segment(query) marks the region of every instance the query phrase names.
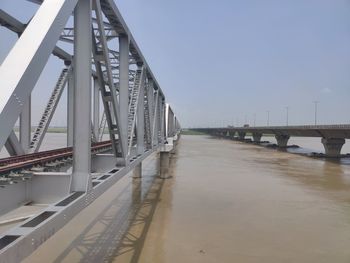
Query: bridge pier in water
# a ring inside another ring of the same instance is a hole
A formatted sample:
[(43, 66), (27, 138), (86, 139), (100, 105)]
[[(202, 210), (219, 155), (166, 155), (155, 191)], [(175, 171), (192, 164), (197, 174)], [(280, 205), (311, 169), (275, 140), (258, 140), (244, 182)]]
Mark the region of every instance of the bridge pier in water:
[(262, 133), (254, 133), (252, 134), (253, 140), (254, 142), (259, 143), (261, 141)]
[(235, 133), (236, 132), (229, 132), (228, 135), (230, 139), (234, 139)]
[(165, 179), (169, 178), (169, 174), (170, 156), (170, 152), (166, 151), (161, 151), (160, 154), (160, 178)]
[(288, 141), (290, 137), (291, 136), (287, 135), (282, 134), (280, 135), (275, 135), (275, 136), (277, 143), (277, 144), (279, 148), (283, 148), (287, 147)]
[(177, 134), (176, 134), (172, 137), (168, 137), (168, 143), (163, 146), (163, 149), (161, 149), (160, 154), (160, 178), (165, 179), (170, 178), (169, 171), (170, 162), (171, 154), (174, 152), (180, 136)]
[(244, 132), (238, 132), (238, 136), (240, 140), (244, 140), (246, 135), (246, 133)]
[(136, 166), (133, 171), (133, 178), (141, 178), (142, 176), (142, 162), (141, 162), (137, 165)]
[(332, 157), (337, 158), (335, 157), (340, 157), (341, 153), (342, 146), (345, 144), (345, 139), (341, 138), (322, 138), (321, 141), (324, 146), (325, 150), (325, 156), (328, 157)]

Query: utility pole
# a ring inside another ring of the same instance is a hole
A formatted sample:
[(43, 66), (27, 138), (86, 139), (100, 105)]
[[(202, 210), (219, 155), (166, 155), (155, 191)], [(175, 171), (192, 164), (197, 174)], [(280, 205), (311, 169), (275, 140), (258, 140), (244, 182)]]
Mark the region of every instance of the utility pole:
[(270, 117), (269, 114), (270, 116), (270, 112), (268, 109), (267, 114), (267, 126), (269, 126), (269, 125), (270, 119), (269, 121)]
[(314, 123), (316, 127), (317, 124), (317, 113), (318, 105), (319, 101), (315, 101), (313, 103), (315, 104), (314, 119)]
[(254, 112), (254, 117), (253, 120), (254, 118), (253, 124), (255, 128), (256, 125), (256, 114)]
[(286, 126), (290, 125), (289, 124), (289, 106), (287, 106), (286, 109)]

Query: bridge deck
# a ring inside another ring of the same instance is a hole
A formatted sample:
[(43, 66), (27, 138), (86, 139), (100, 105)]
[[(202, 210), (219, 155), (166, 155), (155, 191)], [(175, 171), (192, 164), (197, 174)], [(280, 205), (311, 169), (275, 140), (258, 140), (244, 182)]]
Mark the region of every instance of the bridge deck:
[(342, 125), (311, 125), (289, 126), (273, 126), (251, 127), (236, 127), (214, 128), (208, 128), (196, 129), (200, 131), (211, 132), (219, 131), (217, 132), (243, 132), (250, 133), (273, 134), (277, 134), (275, 135), (283, 134), (291, 136), (315, 137), (332, 138), (350, 138), (350, 125), (346, 124)]

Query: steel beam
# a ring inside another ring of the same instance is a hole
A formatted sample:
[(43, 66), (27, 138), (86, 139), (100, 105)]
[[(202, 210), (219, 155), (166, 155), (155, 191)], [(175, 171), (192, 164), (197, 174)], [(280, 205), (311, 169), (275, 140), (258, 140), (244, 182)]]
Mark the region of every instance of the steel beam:
[(168, 138), (169, 136), (169, 104), (166, 104), (165, 107), (165, 133)]
[(161, 111), (160, 112), (160, 131), (161, 137), (160, 144), (164, 144), (165, 141), (167, 137), (165, 133), (165, 124), (166, 126), (165, 119), (165, 102), (163, 98), (160, 98)]
[[(0, 25), (1, 25), (16, 33), (17, 33), (19, 37), (23, 32), (25, 29), (27, 25), (22, 23), (18, 20), (10, 15), (4, 11), (0, 9)], [(72, 57), (69, 53), (57, 46), (53, 49), (53, 50), (52, 54), (65, 61), (71, 61)]]
[(25, 152), (16, 135), (13, 131), (12, 131), (5, 144), (5, 147), (8, 152), (10, 156), (13, 156), (25, 154)]
[(119, 64), (120, 62), (119, 69), (119, 99), (120, 121), (121, 125), (120, 130), (120, 138), (123, 149), (127, 149), (128, 139), (128, 119), (129, 97), (129, 39), (127, 35), (119, 35)]
[(20, 115), (20, 129), (19, 133), (20, 137), (20, 142), (23, 149), (25, 153), (28, 153), (30, 145), (31, 135), (31, 98), (30, 96), (24, 106), (24, 108), (21, 114)]
[[(97, 71), (98, 78), (100, 82), (100, 87), (103, 87), (103, 94), (104, 106), (108, 124), (109, 128), (110, 135), (112, 142), (113, 146), (113, 150), (116, 157), (120, 157), (124, 158), (126, 153), (120, 133), (121, 127), (122, 125), (119, 110), (119, 104), (117, 98), (117, 94), (116, 86), (114, 83), (111, 64), (109, 56), (109, 51), (105, 34), (104, 24), (103, 19), (100, 2), (99, 0), (96, 0), (95, 5), (96, 17), (96, 21), (98, 26), (99, 38), (101, 46), (101, 50), (99, 50), (96, 41), (97, 36), (93, 38), (94, 50), (93, 54), (96, 67)], [(102, 64), (99, 60), (104, 60), (104, 65), (107, 75), (107, 83), (109, 87), (109, 96), (105, 88), (105, 86), (102, 68), (101, 69)], [(110, 113), (110, 107), (108, 101), (110, 101), (111, 108), (113, 114)], [(118, 133), (118, 141), (115, 139)]]
[(151, 143), (153, 146), (152, 140), (153, 142), (153, 131), (154, 113), (154, 83), (152, 79), (149, 79), (148, 82), (149, 83), (147, 92), (148, 92), (147, 96), (148, 100), (149, 116), (150, 122)]
[(93, 124), (95, 137), (98, 141), (99, 139), (99, 134), (100, 116), (100, 89), (99, 82), (96, 77), (95, 79), (94, 77), (94, 82), (93, 105)]
[(101, 0), (102, 9), (109, 22), (109, 24), (113, 27), (115, 31), (121, 35), (127, 35), (129, 40), (130, 47), (130, 51), (131, 55), (135, 58), (136, 62), (142, 63), (147, 70), (147, 77), (154, 80), (155, 89), (159, 90), (160, 94), (164, 97), (164, 95), (155, 77), (147, 63), (141, 51), (131, 33), (121, 14), (118, 9), (116, 4), (115, 4), (114, 0)]
[(37, 127), (34, 133), (30, 146), (29, 152), (38, 152), (48, 129), (52, 118), (54, 114), (65, 86), (68, 78), (71, 73), (70, 69), (64, 68), (62, 71), (54, 88), (47, 104)]
[(90, 176), (91, 166), (91, 76), (92, 72), (91, 65), (92, 43), (92, 36), (91, 27), (92, 23), (91, 18), (91, 8), (92, 10), (91, 0), (79, 0), (74, 12), (75, 41), (74, 46), (74, 85), (75, 91), (74, 102), (74, 106), (73, 159), (73, 173), (72, 178), (71, 191), (88, 191), (91, 187), (91, 180)]
[(154, 95), (153, 94), (154, 100), (153, 118), (152, 129), (152, 137), (153, 135), (152, 144), (153, 146), (158, 144), (158, 138), (157, 140), (158, 133), (157, 135), (158, 123), (158, 113), (159, 113), (158, 109), (159, 105), (158, 106), (159, 100), (159, 91), (158, 89)]
[(25, 28), (25, 24), (21, 23), (21, 22), (4, 11), (5, 10), (0, 9), (0, 25), (1, 25), (18, 34), (19, 35), (21, 35)]
[(143, 154), (145, 149), (145, 145), (144, 140), (145, 140), (144, 133), (145, 135), (144, 115), (144, 106), (145, 108), (144, 102), (144, 98), (145, 78), (145, 71), (143, 68), (140, 81), (140, 86), (138, 99), (137, 114), (137, 154)]
[(73, 146), (73, 142), (74, 118), (74, 97), (75, 92), (74, 85), (74, 67), (72, 67), (71, 70), (71, 74), (68, 75), (67, 90), (67, 146), (69, 147)]
[(58, 0), (54, 1), (45, 1), (38, 10), (35, 15), (2, 64), (0, 68), (0, 78), (2, 82), (0, 102), (0, 149), (4, 145), (13, 128), (13, 127), (24, 107), (24, 105), (28, 99), (49, 57), (53, 50), (62, 30), (72, 11), (75, 5), (77, 0)]

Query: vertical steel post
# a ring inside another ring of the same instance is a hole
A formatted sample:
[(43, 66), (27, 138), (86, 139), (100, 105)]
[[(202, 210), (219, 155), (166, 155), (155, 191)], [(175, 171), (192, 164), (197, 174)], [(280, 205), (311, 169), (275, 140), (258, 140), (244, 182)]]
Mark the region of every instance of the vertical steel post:
[(162, 98), (161, 107), (161, 144), (164, 144), (165, 140), (166, 142), (165, 126), (165, 103), (164, 98)]
[(73, 139), (74, 121), (73, 123), (74, 115), (74, 71), (73, 67), (71, 71), (69, 74), (67, 85), (67, 146), (69, 147), (73, 146)]
[(137, 154), (143, 154), (144, 152), (144, 132), (145, 128), (144, 121), (144, 106), (145, 108), (144, 101), (144, 86), (145, 79), (143, 76), (146, 74), (142, 74), (141, 77), (140, 81), (141, 81), (139, 93), (138, 105), (137, 110)]
[(158, 128), (159, 110), (159, 88), (154, 95), (154, 105), (153, 122), (153, 127), (152, 132), (153, 138), (152, 143), (153, 141), (153, 146), (158, 145)]
[(98, 141), (99, 137), (99, 131), (100, 113), (100, 91), (99, 82), (96, 77), (95, 79), (94, 77), (94, 86), (93, 105), (94, 109), (93, 114), (93, 123), (95, 137)]
[(165, 119), (164, 117), (165, 123), (165, 133), (166, 139), (171, 136), (168, 135), (170, 134), (169, 131), (169, 104), (165, 104)]
[(148, 103), (150, 119), (150, 126), (151, 140), (151, 144), (153, 148), (153, 131), (154, 113), (154, 81), (151, 79), (149, 79), (149, 83), (147, 93), (148, 91)]
[(128, 140), (128, 117), (129, 95), (129, 39), (127, 35), (120, 35), (119, 38), (119, 85), (120, 83), (119, 90), (119, 95), (120, 117), (120, 125), (121, 123), (120, 132), (120, 138), (122, 147), (125, 151), (125, 155), (124, 157), (125, 159), (127, 154)]
[(20, 135), (19, 133), (20, 139), (20, 143), (25, 153), (28, 153), (31, 137), (31, 98), (30, 95), (28, 99), (26, 102), (22, 111), (20, 115)]
[(71, 190), (74, 191), (88, 191), (91, 187), (91, 180), (90, 176), (91, 166), (91, 72), (92, 37), (91, 26), (91, 0), (79, 0), (74, 12), (74, 30), (75, 34), (74, 41), (74, 84), (75, 89), (74, 108), (73, 157), (73, 170)]

